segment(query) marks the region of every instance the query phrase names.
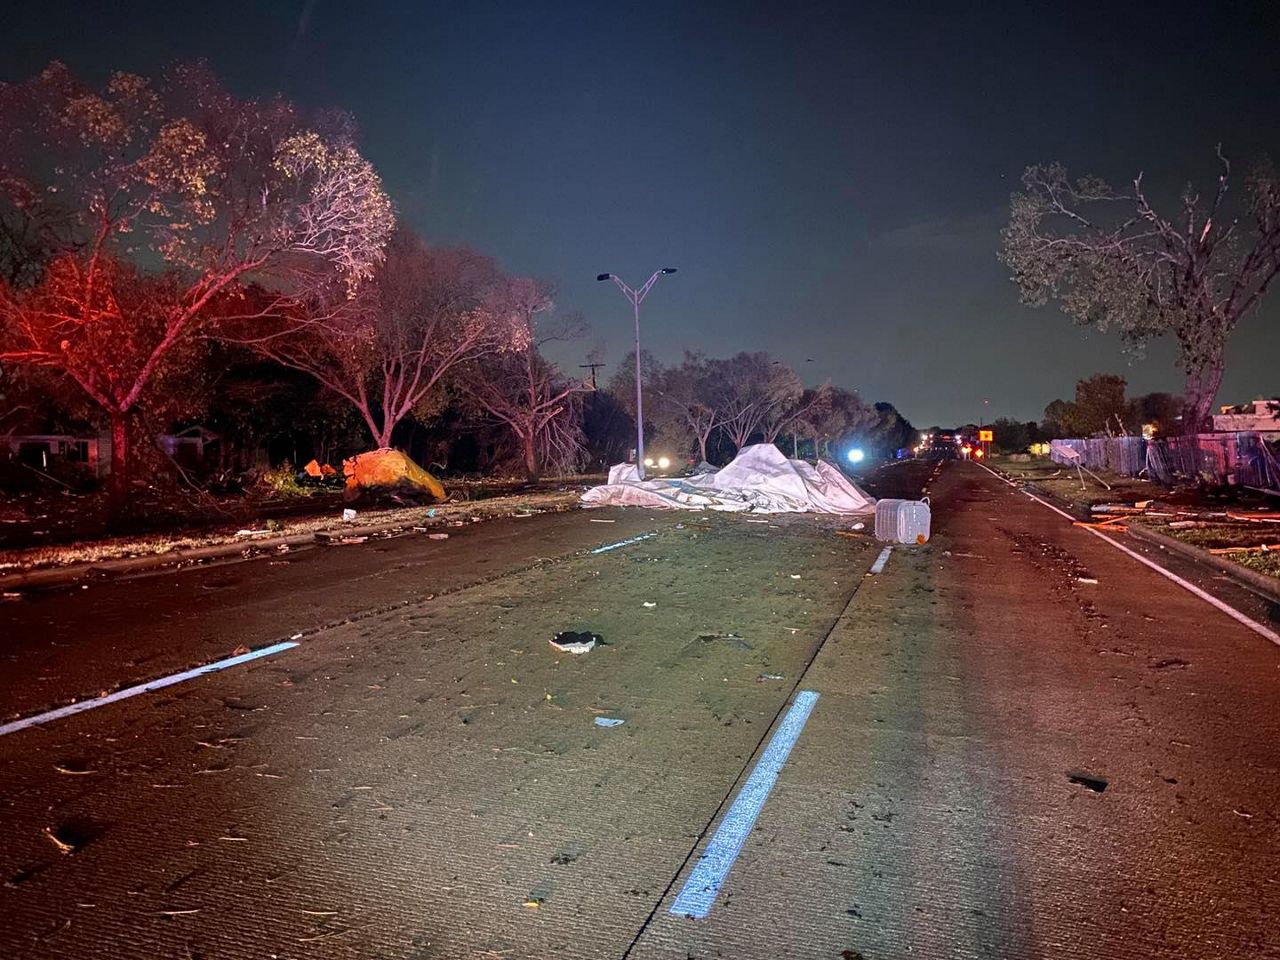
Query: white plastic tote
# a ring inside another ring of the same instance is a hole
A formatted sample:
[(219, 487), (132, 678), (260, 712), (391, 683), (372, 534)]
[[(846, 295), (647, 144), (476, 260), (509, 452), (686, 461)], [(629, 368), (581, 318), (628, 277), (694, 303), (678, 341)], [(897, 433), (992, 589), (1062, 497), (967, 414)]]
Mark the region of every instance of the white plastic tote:
[(875, 536), (879, 541), (912, 544), (924, 544), (930, 539), (931, 512), (928, 497), (918, 501), (898, 499), (884, 499), (877, 501), (875, 516)]

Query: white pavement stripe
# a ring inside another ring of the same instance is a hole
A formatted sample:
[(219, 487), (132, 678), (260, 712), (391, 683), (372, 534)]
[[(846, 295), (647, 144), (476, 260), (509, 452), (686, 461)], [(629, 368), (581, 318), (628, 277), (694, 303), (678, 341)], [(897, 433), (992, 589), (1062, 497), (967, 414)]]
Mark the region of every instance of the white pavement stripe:
[(870, 569), (870, 573), (874, 574), (878, 574), (882, 573), (888, 560), (892, 550), (892, 546), (885, 546), (873, 564)]
[[(1280, 647), (1280, 634), (1259, 623), (1228, 604), (1146, 557), (1127, 547), (1092, 527), (1084, 527), (1083, 529), (1142, 563), (1239, 622), (1261, 636)], [(1025, 490), (1020, 490), (1023, 494), (1074, 523), (1076, 519), (1066, 512)], [(1016, 485), (984, 465), (977, 464), (999, 479), (1017, 489)]]
[(657, 532), (651, 532), (603, 546), (591, 550), (590, 554), (598, 554), (609, 551), (655, 537)]
[(106, 696), (85, 700), (43, 713), (0, 725), (1, 736), (93, 709), (144, 693), (150, 692), (210, 673), (218, 671), (298, 646), (298, 642), (286, 641), (145, 683), (120, 690)]
[(701, 918), (707, 917), (719, 891), (766, 801), (819, 696), (815, 691), (800, 691), (775, 733), (670, 909), (670, 914)]

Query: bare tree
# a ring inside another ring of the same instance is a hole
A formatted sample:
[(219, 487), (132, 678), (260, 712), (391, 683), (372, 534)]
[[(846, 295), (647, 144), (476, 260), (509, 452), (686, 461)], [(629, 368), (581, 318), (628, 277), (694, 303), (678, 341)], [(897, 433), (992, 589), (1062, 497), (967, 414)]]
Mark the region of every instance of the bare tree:
[(1230, 165), (1218, 149), (1221, 171), (1211, 197), (1206, 201), (1189, 185), (1182, 195), (1180, 211), (1170, 217), (1158, 213), (1146, 195), (1141, 174), (1128, 191), (1118, 191), (1094, 176), (1072, 181), (1061, 164), (1029, 167), (1023, 177), (1024, 190), (1012, 197), (1010, 221), (1003, 231), (1003, 260), (1011, 269), (1025, 302), (1038, 306), (1055, 299), (1076, 322), (1117, 329), (1131, 346), (1139, 347), (1154, 336), (1175, 336), (1185, 377), (1183, 431), (1195, 432), (1203, 428), (1222, 379), (1226, 344), (1241, 318), (1261, 302), (1280, 269), (1280, 182), (1269, 168), (1249, 177), (1241, 210), (1229, 210)]
[[(535, 481), (546, 467), (566, 471), (575, 467), (584, 449), (578, 395), (592, 390), (589, 382), (565, 379), (556, 366), (541, 355), (540, 348), (551, 341), (571, 339), (578, 326), (573, 320), (553, 326), (546, 324), (521, 347), (471, 365), (459, 379), (459, 386), (476, 411), (505, 426), (516, 441), (527, 478)], [(538, 315), (551, 309), (550, 292), (531, 280), (512, 281), (512, 298), (528, 330), (536, 328)]]
[(803, 394), (803, 385), (796, 372), (762, 352), (750, 353), (742, 352), (728, 359), (711, 361), (711, 395), (720, 420), (720, 431), (740, 450), (755, 434), (765, 432), (768, 425), (783, 416), (782, 412), (794, 406)]
[(772, 407), (762, 422), (761, 428), (766, 442), (776, 443), (780, 435), (786, 432), (790, 432), (809, 417), (815, 416), (825, 407), (829, 405), (832, 387), (829, 382), (812, 389), (805, 389), (789, 403)]
[(814, 405), (797, 420), (794, 429), (813, 440), (815, 460), (829, 453), (830, 445), (851, 433), (868, 428), (875, 420), (875, 414), (861, 399), (856, 392), (833, 386), (827, 392), (823, 402)]
[(400, 229), (387, 247), (386, 259), (372, 281), (352, 299), (340, 297), (294, 304), (270, 298), (264, 312), (275, 312), (279, 322), (265, 331), (255, 324), (244, 334), (242, 321), (233, 317), (224, 330), (227, 337), (250, 345), (284, 365), (305, 372), (356, 408), (378, 447), (389, 447), (396, 424), (438, 398), (443, 378), (454, 368), (504, 351), (522, 352), (530, 342), (530, 308), (521, 281), (507, 281), (492, 259), (466, 249), (429, 247), (414, 234)]
[(686, 352), (682, 363), (678, 366), (661, 371), (657, 377), (656, 392), (662, 407), (679, 418), (697, 443), (700, 460), (705, 462), (708, 458), (708, 441), (713, 432), (720, 424), (720, 413), (716, 406), (711, 362), (701, 352)]
[[(201, 64), (178, 66), (159, 85), (130, 74), (115, 73), (101, 91), (88, 88), (57, 62), (26, 84), (0, 86), (0, 201), (12, 215), (37, 216), (32, 204), (50, 205), (73, 227), (38, 279), (0, 283), (0, 359), (46, 367), (66, 374), (110, 417), (112, 432), (112, 490), (114, 505), (122, 507), (127, 488), (129, 421), (140, 400), (208, 314), (212, 303), (249, 278), (293, 288), (336, 279), (354, 290), (375, 268), (393, 226), (391, 205), (375, 172), (345, 136), (326, 136), (306, 126), (288, 103), (237, 100)], [(164, 267), (150, 276), (138, 270), (141, 263)]]

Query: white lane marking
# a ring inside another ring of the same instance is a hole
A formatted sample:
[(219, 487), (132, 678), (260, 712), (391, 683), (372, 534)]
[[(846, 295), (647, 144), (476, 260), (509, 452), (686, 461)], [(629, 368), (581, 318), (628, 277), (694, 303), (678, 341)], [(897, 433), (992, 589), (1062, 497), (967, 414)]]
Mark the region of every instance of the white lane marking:
[(891, 546), (885, 546), (869, 570), (873, 574), (878, 574), (882, 573), (889, 558), (892, 548)]
[(655, 537), (657, 532), (651, 532), (603, 546), (591, 550), (590, 554), (598, 554), (609, 551)]
[(0, 725), (1, 736), (93, 709), (144, 693), (150, 692), (210, 673), (218, 671), (298, 646), (298, 642), (286, 641), (260, 649), (120, 690), (106, 696), (85, 700), (39, 714)]
[(719, 891), (766, 801), (819, 696), (815, 691), (800, 691), (775, 733), (670, 909), (670, 914), (701, 918), (707, 917)]
[[(1228, 604), (1153, 561), (1134, 551), (1092, 527), (1084, 527), (1083, 529), (1125, 553), (1193, 594), (1280, 647), (1280, 635), (1254, 620)], [(1025, 490), (1020, 490), (1023, 494), (1074, 523), (1076, 519), (1066, 512)], [(984, 465), (977, 464), (1003, 482), (1018, 489), (1016, 485)]]

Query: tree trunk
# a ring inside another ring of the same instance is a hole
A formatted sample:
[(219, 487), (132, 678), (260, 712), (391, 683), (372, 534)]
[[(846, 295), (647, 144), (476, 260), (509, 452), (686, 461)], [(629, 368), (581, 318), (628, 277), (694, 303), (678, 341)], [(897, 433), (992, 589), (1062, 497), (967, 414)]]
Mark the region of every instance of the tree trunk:
[(129, 493), (128, 422), (128, 411), (111, 410), (110, 414), (111, 434), (111, 451), (110, 472), (108, 480), (108, 510), (113, 519), (119, 518), (124, 512), (127, 506)]
[(1184, 401), (1182, 427), (1181, 432), (1185, 434), (1195, 434), (1209, 428), (1211, 411), (1222, 381), (1224, 364), (1223, 359), (1220, 355), (1187, 372), (1184, 385)]
[(700, 462), (707, 462), (707, 445), (708, 435), (704, 434), (698, 437), (700, 456)]
[(531, 482), (538, 480), (538, 469), (535, 442), (532, 430), (529, 435), (521, 437), (527, 479)]
[(390, 448), (392, 435), (395, 425), (394, 421), (384, 415), (384, 420), (382, 429), (375, 434), (374, 438), (379, 449)]

